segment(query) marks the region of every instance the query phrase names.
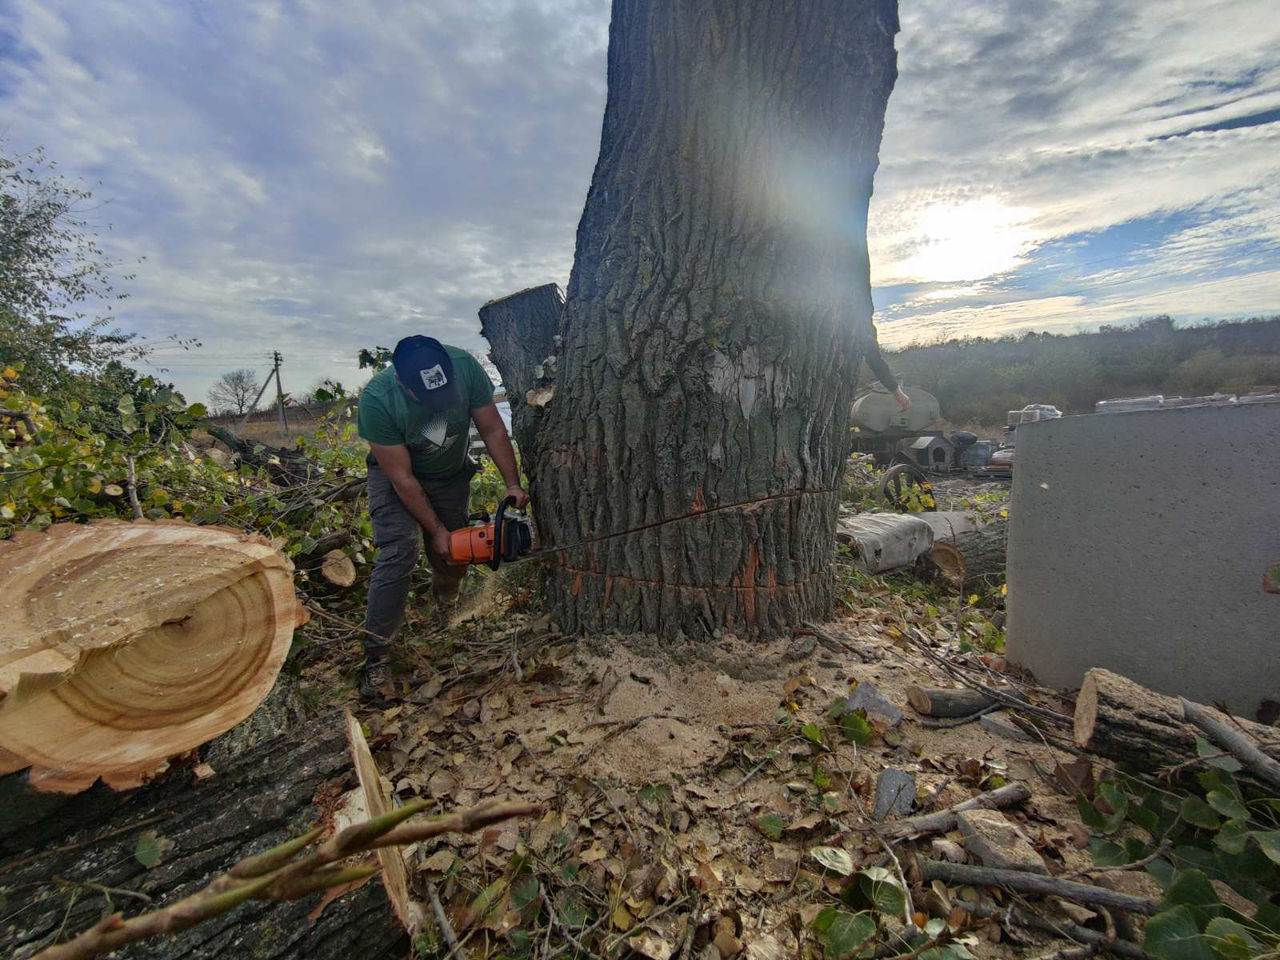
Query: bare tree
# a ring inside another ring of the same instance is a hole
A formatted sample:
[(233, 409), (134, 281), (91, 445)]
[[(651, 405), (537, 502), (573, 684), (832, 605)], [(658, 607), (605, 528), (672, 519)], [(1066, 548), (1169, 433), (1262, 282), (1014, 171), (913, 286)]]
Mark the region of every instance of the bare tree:
[(259, 392), (260, 386), (257, 381), (256, 371), (248, 369), (241, 369), (224, 373), (208, 390), (208, 395), (214, 406), (241, 415), (256, 408), (255, 399)]

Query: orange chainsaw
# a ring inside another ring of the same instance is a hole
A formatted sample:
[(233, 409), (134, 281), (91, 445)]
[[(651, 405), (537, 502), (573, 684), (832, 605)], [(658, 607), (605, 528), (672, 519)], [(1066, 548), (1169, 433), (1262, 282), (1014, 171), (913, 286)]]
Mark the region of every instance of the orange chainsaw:
[(532, 548), (532, 529), (528, 519), (522, 512), (507, 513), (508, 507), (514, 506), (515, 497), (505, 497), (492, 518), (486, 513), (474, 514), (469, 518), (475, 523), (452, 532), (450, 540), (450, 559), (457, 564), (486, 564), (496, 571), (502, 563), (511, 563), (529, 554)]

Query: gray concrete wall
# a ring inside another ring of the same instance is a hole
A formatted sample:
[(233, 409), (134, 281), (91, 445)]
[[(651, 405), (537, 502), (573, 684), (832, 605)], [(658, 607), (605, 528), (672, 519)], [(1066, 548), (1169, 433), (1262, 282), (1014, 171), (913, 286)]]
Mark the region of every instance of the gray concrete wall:
[(1158, 690), (1208, 703), (1220, 701), (1251, 718), (1263, 699), (1280, 700), (1280, 595), (1263, 592), (1266, 568), (1280, 560), (1280, 401), (1073, 417), (1018, 427), (1008, 554), (1008, 657), (1032, 670), (1043, 685), (1064, 688), (1078, 687), (1087, 668), (1103, 666)]

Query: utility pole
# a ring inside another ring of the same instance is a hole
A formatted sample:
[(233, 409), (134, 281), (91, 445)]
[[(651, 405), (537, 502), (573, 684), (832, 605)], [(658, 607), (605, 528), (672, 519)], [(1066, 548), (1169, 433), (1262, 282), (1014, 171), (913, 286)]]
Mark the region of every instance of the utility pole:
[[(238, 426), (238, 432), (243, 432), (246, 423), (250, 415), (253, 413), (271, 381), (273, 376), (277, 376), (278, 383), (278, 359), (272, 371), (273, 372), (268, 375), (253, 402), (249, 406), (245, 412)], [(280, 355), (276, 353), (274, 355), (277, 359)]]
[(281, 433), (284, 438), (289, 436), (284, 404), (284, 396), (279, 373), (282, 357), (278, 351), (273, 351), (273, 359), (274, 365), (273, 372), (276, 382), (278, 415)]

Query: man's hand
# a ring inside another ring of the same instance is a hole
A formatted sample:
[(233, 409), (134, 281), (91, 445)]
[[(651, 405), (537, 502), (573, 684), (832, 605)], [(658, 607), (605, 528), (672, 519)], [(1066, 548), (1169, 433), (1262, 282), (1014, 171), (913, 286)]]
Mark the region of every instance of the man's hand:
[(899, 405), (902, 412), (906, 412), (911, 406), (911, 400), (900, 384), (895, 390), (894, 395)]
[(506, 489), (506, 496), (514, 498), (516, 509), (523, 509), (528, 503), (529, 497), (526, 491), (520, 485), (509, 485)]
[(449, 530), (440, 524), (429, 537), (431, 548), (440, 559), (447, 561), (451, 560), (451, 534)]

